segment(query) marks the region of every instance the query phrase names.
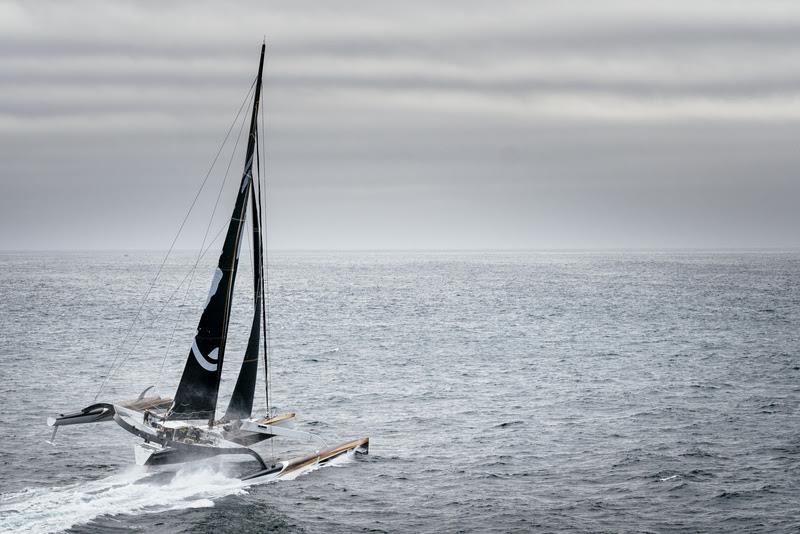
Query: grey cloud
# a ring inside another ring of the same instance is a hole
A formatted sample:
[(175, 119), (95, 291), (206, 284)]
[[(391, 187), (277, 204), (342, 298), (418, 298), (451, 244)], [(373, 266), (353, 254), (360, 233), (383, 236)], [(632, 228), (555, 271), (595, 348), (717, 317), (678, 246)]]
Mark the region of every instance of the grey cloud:
[[(279, 248), (445, 248), (679, 246), (798, 246), (799, 215), (789, 200), (800, 197), (795, 140), (800, 132), (800, 10), (788, 4), (696, 1), (664, 4), (614, 1), (600, 4), (444, 2), (417, 4), (344, 2), (242, 3), (233, 9), (213, 3), (4, 3), (0, 12), (0, 248), (163, 248), (252, 79), (260, 35), (270, 38), (265, 97), (269, 158), (271, 243)], [(194, 247), (197, 233), (190, 229), (182, 246)]]

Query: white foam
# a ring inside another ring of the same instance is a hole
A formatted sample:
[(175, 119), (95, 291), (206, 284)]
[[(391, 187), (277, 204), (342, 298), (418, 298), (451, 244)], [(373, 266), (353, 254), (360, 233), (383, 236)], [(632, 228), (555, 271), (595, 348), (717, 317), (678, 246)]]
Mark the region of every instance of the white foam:
[[(62, 531), (75, 525), (87, 523), (98, 517), (106, 515), (151, 513), (192, 508), (214, 507), (214, 500), (225, 496), (245, 493), (246, 486), (275, 482), (275, 478), (256, 479), (246, 482), (227, 476), (218, 464), (193, 463), (182, 466), (176, 471), (155, 471), (139, 466), (133, 466), (106, 478), (95, 481), (50, 488), (26, 488), (18, 492), (0, 494), (0, 532), (38, 533)], [(349, 462), (354, 455), (350, 452), (321, 465), (315, 464), (298, 470), (278, 480), (291, 480), (328, 465), (339, 466)]]
[[(157, 471), (139, 466), (132, 466), (109, 477), (94, 481), (49, 488), (27, 488), (17, 492), (0, 494), (0, 532), (55, 532), (64, 530), (76, 525), (87, 523), (96, 518), (105, 515), (153, 513), (191, 508), (205, 508), (214, 506), (214, 499), (244, 493), (247, 486), (276, 482), (275, 478), (254, 479), (246, 482), (226, 475), (222, 469), (222, 464), (197, 462), (180, 466), (177, 471)], [(353, 456), (352, 451), (336, 458), (325, 464), (314, 464), (298, 470), (276, 480), (293, 480), (327, 465), (340, 466), (349, 462)]]
[(63, 530), (77, 524), (86, 523), (99, 516), (107, 515), (160, 512), (168, 510), (214, 506), (213, 499), (244, 492), (241, 482), (209, 467), (187, 466), (172, 474), (167, 473), (165, 478), (152, 477), (153, 473), (137, 466), (100, 480), (61, 487), (28, 489), (0, 496), (0, 531), (27, 532), (50, 532)]

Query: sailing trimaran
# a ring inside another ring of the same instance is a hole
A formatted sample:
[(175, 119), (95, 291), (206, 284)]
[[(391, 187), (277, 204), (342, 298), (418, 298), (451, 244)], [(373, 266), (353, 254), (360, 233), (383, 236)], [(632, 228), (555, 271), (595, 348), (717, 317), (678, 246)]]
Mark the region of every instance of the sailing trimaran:
[[(306, 466), (324, 463), (349, 452), (367, 454), (369, 438), (361, 438), (288, 460), (268, 462), (250, 446), (275, 436), (306, 441), (317, 436), (292, 429), (295, 413), (251, 417), (259, 364), (260, 336), (263, 331), (266, 340), (266, 322), (264, 318), (264, 272), (261, 230), (261, 207), (253, 182), (253, 159), (258, 136), (257, 119), (261, 90), (265, 48), (262, 44), (243, 174), (217, 267), (213, 277), (207, 302), (199, 322), (174, 399), (146, 395), (150, 387), (142, 392), (137, 399), (115, 403), (95, 403), (77, 412), (48, 419), (48, 425), (54, 426), (53, 435), (60, 426), (115, 420), (122, 428), (144, 440), (135, 446), (135, 459), (139, 465), (164, 465), (224, 455), (249, 455), (259, 466), (242, 479), (278, 478)], [(215, 418), (224, 359), (234, 285), (248, 201), (251, 207), (253, 244), (254, 306), (253, 320), (241, 368), (228, 406), (222, 419)], [(266, 369), (268, 357), (264, 346), (264, 364)]]

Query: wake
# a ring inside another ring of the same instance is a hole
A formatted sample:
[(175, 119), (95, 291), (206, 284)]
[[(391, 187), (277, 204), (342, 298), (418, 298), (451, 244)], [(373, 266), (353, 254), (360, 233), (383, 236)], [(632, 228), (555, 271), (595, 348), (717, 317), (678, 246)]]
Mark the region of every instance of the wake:
[[(79, 524), (85, 524), (100, 516), (151, 513), (192, 508), (214, 507), (214, 499), (247, 493), (246, 487), (275, 481), (244, 481), (226, 474), (219, 464), (209, 465), (201, 462), (182, 466), (176, 471), (154, 471), (138, 466), (133, 466), (106, 478), (59, 487), (47, 488), (27, 488), (21, 491), (0, 494), (0, 532), (40, 533), (61, 531)], [(290, 480), (324, 466), (312, 465), (282, 480)], [(327, 465), (340, 465), (349, 460), (349, 453), (348, 458), (336, 459)]]
[(29, 532), (50, 532), (64, 530), (74, 525), (88, 522), (102, 515), (109, 515), (159, 512), (167, 510), (213, 506), (213, 499), (244, 492), (241, 482), (209, 467), (190, 466), (171, 473), (156, 473), (137, 466), (100, 480), (61, 487), (26, 489), (20, 492), (0, 495), (0, 531)]

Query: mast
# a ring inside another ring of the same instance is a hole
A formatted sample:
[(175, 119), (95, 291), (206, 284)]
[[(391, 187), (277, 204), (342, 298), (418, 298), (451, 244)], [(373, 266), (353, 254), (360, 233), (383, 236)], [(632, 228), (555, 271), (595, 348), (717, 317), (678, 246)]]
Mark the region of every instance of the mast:
[(201, 419), (208, 418), (209, 426), (213, 426), (224, 357), (231, 307), (233, 289), (238, 265), (238, 259), (248, 200), (251, 193), (253, 160), (256, 137), (256, 123), (260, 97), (265, 45), (262, 44), (243, 174), (217, 267), (213, 277), (206, 306), (201, 316), (197, 329), (172, 406), (167, 415), (167, 419)]
[(256, 200), (257, 191), (254, 186), (251, 191), (251, 212), (253, 243), (253, 271), (254, 293), (254, 307), (252, 324), (245, 353), (237, 380), (226, 411), (223, 420), (245, 419), (251, 417), (255, 391), (260, 343), (261, 322), (263, 306), (263, 263), (261, 243), (261, 236), (260, 215)]
[[(261, 292), (265, 300), (261, 310), (262, 316), (262, 324), (264, 356), (264, 376), (265, 396), (267, 412), (267, 417), (271, 417), (270, 389), (271, 387), (270, 380), (269, 358), (268, 345), (268, 332), (267, 311), (268, 295), (265, 286), (267, 278), (267, 272), (264, 268), (261, 280)], [(262, 193), (265, 181), (261, 173), (260, 157), (261, 151), (257, 149), (257, 158), (259, 174), (257, 188), (253, 191), (257, 191), (259, 224), (263, 229), (263, 222)], [(263, 120), (263, 109), (262, 111), (262, 127), (266, 130), (266, 126)], [(260, 254), (262, 261), (265, 256), (262, 248)], [(263, 149), (263, 143), (260, 137), (257, 140)], [(259, 241), (260, 250), (264, 241)], [(266, 171), (266, 160), (265, 163), (264, 173)], [(266, 159), (265, 151), (264, 155)]]

